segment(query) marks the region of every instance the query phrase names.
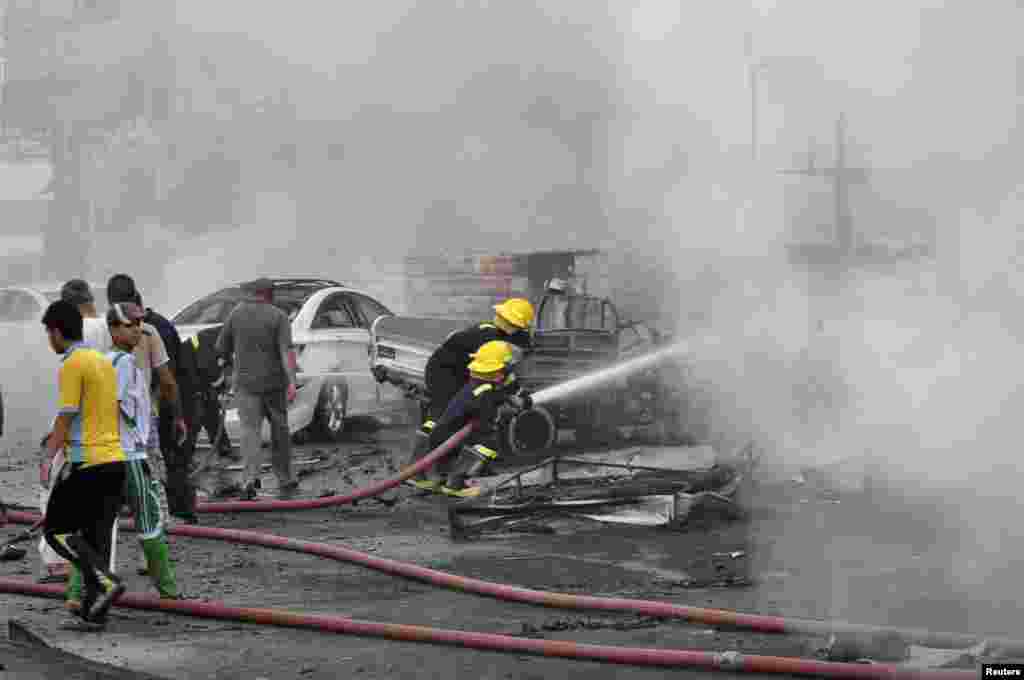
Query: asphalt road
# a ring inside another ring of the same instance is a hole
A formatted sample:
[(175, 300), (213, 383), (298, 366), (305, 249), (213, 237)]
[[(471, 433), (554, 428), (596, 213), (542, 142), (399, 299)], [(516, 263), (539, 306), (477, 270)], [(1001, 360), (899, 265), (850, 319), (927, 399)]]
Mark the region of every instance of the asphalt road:
[[(1018, 563), (990, 558), (985, 582), (968, 587), (958, 581), (951, 556), (960, 554), (966, 528), (957, 522), (955, 505), (879, 490), (870, 495), (824, 493), (818, 487), (766, 482), (749, 491), (750, 521), (697, 523), (683, 530), (567, 524), (550, 533), (496, 534), (457, 544), (448, 537), (445, 501), (402, 491), (395, 507), (365, 501), (354, 507), (302, 512), (202, 517), (204, 524), (260, 530), (328, 542), (458, 573), (517, 585), (565, 592), (636, 597), (761, 613), (1010, 635), (1023, 629)], [(210, 541), (173, 538), (172, 550), (182, 588), (188, 596), (243, 606), (275, 607), (375, 620), (607, 644), (808, 656), (826, 643), (823, 638), (763, 635), (625, 615), (595, 615), (512, 604), (445, 590), (310, 556)], [(0, 595), (2, 616), (19, 620), (60, 648), (86, 657), (181, 680), (197, 679), (462, 677), (483, 679), (587, 678), (662, 678), (668, 671), (504, 654), (194, 619), (180, 616), (115, 609), (103, 635), (59, 631), (63, 613), (57, 601)], [(319, 470), (302, 477), (304, 494), (342, 492), (390, 475), (404, 459), (409, 432), (403, 426), (352, 433), (352, 441), (336, 446), (311, 444), (296, 450), (296, 459), (321, 459)], [(13, 439), (0, 465), (0, 491), (7, 502), (34, 502), (34, 447)], [(685, 580), (709, 574), (711, 552), (743, 550), (751, 557), (753, 586), (741, 588), (692, 588)], [(132, 590), (147, 590), (147, 582), (134, 574), (140, 555), (133, 535), (120, 539), (119, 565)], [(0, 563), (1, 575), (32, 578), (39, 574), (38, 556), (32, 551), (24, 561)]]

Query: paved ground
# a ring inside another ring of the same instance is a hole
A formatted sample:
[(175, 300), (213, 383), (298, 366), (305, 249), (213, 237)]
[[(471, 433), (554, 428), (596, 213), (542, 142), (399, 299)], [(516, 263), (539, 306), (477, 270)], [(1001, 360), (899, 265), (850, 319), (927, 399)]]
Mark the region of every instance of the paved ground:
[[(458, 573), (512, 584), (566, 592), (637, 597), (754, 612), (972, 632), (1012, 633), (1020, 630), (1019, 563), (991, 557), (983, 584), (965, 587), (958, 580), (949, 556), (960, 553), (966, 536), (955, 511), (936, 507), (934, 500), (878, 491), (871, 496), (822, 494), (817, 488), (767, 482), (749, 492), (750, 521), (692, 526), (684, 531), (588, 525), (546, 534), (491, 535), (469, 543), (454, 543), (448, 538), (445, 502), (400, 491), (402, 501), (390, 508), (371, 502), (339, 509), (266, 515), (203, 516), (204, 524), (254, 529), (329, 542)], [(712, 630), (704, 626), (615, 615), (595, 615), (510, 604), (445, 590), (307, 556), (216, 542), (174, 538), (172, 549), (183, 589), (188, 595), (243, 606), (267, 606), (384, 621), (608, 644), (791, 655), (811, 655), (825, 640)], [(117, 609), (103, 635), (63, 632), (56, 627), (64, 617), (58, 601), (0, 595), (0, 618), (21, 620), (61, 648), (87, 657), (183, 680), (199, 679), (463, 677), (481, 679), (614, 678), (628, 671), (620, 667), (211, 621)], [(297, 458), (322, 457), (334, 466), (303, 479), (306, 494), (343, 491), (389, 475), (404, 455), (408, 432), (400, 426), (354, 434), (351, 442), (336, 446), (310, 445), (298, 449)], [(753, 557), (754, 587), (695, 589), (682, 585), (687, 578), (708, 574), (710, 552), (744, 550)], [(13, 439), (0, 472), (0, 492), (9, 503), (34, 500), (32, 445)], [(139, 553), (132, 535), (124, 535), (119, 545), (120, 567), (133, 590), (146, 590), (144, 578), (133, 575)], [(35, 578), (39, 561), (32, 551), (25, 561), (0, 564), (0, 575)], [(632, 678), (664, 677), (665, 670), (628, 670)], [(1008, 554), (1018, 554), (1021, 539), (1005, 535)]]

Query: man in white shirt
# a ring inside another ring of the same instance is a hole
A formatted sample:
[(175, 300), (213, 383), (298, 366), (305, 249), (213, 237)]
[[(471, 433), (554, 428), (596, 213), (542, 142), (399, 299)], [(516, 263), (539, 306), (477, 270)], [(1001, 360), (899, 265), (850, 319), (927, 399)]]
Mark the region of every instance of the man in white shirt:
[(99, 317), (96, 309), (94, 296), (88, 283), (81, 279), (72, 279), (65, 283), (61, 290), (61, 298), (77, 306), (83, 318), (83, 343), (88, 346), (104, 353), (111, 350), (112, 344), (110, 333), (105, 320)]

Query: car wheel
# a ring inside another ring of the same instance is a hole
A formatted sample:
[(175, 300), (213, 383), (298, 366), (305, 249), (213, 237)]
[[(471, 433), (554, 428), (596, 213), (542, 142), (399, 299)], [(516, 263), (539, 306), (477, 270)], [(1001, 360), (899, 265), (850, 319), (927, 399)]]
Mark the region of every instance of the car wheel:
[(335, 442), (342, 440), (346, 430), (346, 424), (347, 390), (345, 384), (338, 382), (327, 382), (322, 386), (316, 413), (316, 426), (319, 434), (328, 441)]

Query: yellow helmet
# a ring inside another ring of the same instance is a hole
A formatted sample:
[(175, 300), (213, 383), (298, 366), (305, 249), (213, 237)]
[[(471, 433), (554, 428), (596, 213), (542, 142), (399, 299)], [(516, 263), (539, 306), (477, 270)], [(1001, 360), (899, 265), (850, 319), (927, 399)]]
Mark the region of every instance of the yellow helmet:
[(473, 360), (469, 363), (468, 368), (472, 373), (488, 374), (504, 370), (513, 358), (513, 349), (509, 342), (497, 340), (485, 343), (471, 356)]
[(528, 300), (521, 298), (511, 298), (499, 305), (495, 305), (494, 309), (498, 315), (509, 323), (521, 329), (527, 329), (532, 324), (535, 315), (533, 307)]

